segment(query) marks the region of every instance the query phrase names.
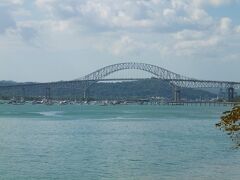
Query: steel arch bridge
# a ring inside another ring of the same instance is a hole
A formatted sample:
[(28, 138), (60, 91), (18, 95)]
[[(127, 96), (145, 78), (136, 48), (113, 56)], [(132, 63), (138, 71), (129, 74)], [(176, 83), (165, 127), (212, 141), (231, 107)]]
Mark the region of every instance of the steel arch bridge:
[(157, 78), (166, 80), (177, 79), (182, 79), (187, 80), (191, 78), (189, 78), (175, 73), (165, 69), (158, 66), (153, 65), (144, 63), (128, 62), (124, 63), (122, 63), (110, 65), (102, 68), (81, 78), (77, 79), (80, 80), (99, 80), (103, 79), (109, 75), (114, 73), (118, 71), (129, 69), (135, 69), (145, 71), (150, 73), (157, 77)]
[(135, 69), (145, 71), (150, 73), (154, 75), (156, 78), (170, 82), (171, 84), (179, 87), (188, 88), (233, 88), (237, 89), (240, 88), (240, 82), (224, 81), (202, 80), (195, 79), (184, 76), (173, 72), (158, 66), (144, 63), (128, 62), (124, 63), (120, 63), (107, 66), (97, 70), (83, 77), (76, 79), (78, 81), (103, 81), (124, 80), (140, 80), (138, 78), (120, 79), (122, 78), (116, 79), (105, 79), (107, 76), (116, 72), (128, 69)]
[(93, 72), (87, 75), (77, 79), (69, 81), (62, 81), (43, 83), (37, 83), (23, 84), (7, 86), (0, 86), (0, 92), (7, 92), (13, 90), (17, 90), (19, 93), (23, 88), (24, 92), (31, 88), (39, 89), (39, 91), (43, 91), (46, 88), (48, 92), (50, 89), (73, 88), (78, 89), (82, 89), (86, 90), (91, 84), (101, 81), (116, 81), (123, 80), (121, 81), (130, 80), (140, 80), (145, 78), (129, 78), (107, 79), (106, 77), (118, 71), (130, 69), (134, 69), (138, 70), (145, 71), (154, 75), (156, 79), (163, 80), (168, 82), (176, 88), (176, 93), (180, 93), (179, 88), (220, 88), (227, 89), (228, 93), (229, 100), (233, 99), (234, 93), (234, 89), (240, 89), (240, 82), (226, 81), (201, 80), (190, 78), (173, 72), (155, 65), (143, 63), (129, 62), (124, 63), (120, 63), (107, 66)]

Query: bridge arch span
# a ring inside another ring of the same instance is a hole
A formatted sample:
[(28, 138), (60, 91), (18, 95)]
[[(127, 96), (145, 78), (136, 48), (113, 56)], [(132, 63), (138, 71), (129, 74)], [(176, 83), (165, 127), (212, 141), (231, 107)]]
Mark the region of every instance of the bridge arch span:
[(115, 73), (115, 72), (124, 70), (129, 69), (135, 69), (145, 71), (150, 73), (156, 76), (157, 78), (166, 80), (177, 79), (191, 79), (189, 78), (176, 73), (170, 71), (165, 69), (158, 66), (153, 65), (144, 63), (128, 62), (124, 63), (120, 63), (107, 66), (93, 72), (83, 77), (78, 79), (79, 80), (100, 80), (111, 74)]

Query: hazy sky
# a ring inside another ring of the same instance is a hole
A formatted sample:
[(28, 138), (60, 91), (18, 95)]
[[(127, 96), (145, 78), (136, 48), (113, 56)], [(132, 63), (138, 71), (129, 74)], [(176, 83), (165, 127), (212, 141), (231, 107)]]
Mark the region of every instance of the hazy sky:
[(0, 80), (33, 81), (39, 81), (72, 80), (87, 74), (101, 67), (115, 63), (132, 61), (143, 62), (157, 65), (186, 76), (202, 79), (225, 80), (240, 81), (240, 0), (0, 0)]

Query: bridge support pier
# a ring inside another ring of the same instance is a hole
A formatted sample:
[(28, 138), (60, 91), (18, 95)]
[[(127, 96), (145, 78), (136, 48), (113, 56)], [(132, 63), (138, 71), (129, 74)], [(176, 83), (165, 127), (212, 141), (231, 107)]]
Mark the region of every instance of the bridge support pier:
[(83, 100), (86, 101), (88, 96), (88, 91), (87, 93), (88, 89), (88, 85), (87, 82), (84, 82), (83, 87)]
[(96, 83), (98, 81), (86, 81), (85, 83), (84, 81), (83, 88), (83, 97), (84, 101), (88, 101), (90, 96), (90, 87)]
[(86, 100), (87, 96), (87, 90), (88, 89), (84, 88), (83, 96), (84, 102)]
[(87, 84), (84, 85), (83, 94), (83, 99), (84, 101), (88, 101), (89, 94), (89, 90), (90, 86)]
[(23, 87), (22, 90), (22, 96), (24, 99), (25, 95), (25, 87)]
[(228, 93), (228, 101), (231, 102), (233, 101), (234, 97), (234, 89), (235, 88), (231, 87), (227, 89)]
[(51, 96), (51, 91), (50, 87), (47, 87), (46, 90), (46, 99), (49, 100), (50, 100)]
[(25, 100), (26, 92), (25, 87), (23, 87), (22, 90), (22, 95), (21, 100), (24, 101)]
[(180, 88), (175, 86), (174, 91), (174, 102), (179, 103), (181, 100), (181, 92)]

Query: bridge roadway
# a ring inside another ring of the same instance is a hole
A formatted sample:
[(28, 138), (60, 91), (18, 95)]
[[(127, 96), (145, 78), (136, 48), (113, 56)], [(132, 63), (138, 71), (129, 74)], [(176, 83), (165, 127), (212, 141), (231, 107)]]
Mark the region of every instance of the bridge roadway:
[(175, 86), (183, 88), (225, 88), (225, 89), (229, 88), (240, 89), (240, 82), (226, 81), (220, 81), (206, 80), (186, 79), (169, 79), (149, 78), (114, 78), (116, 79), (111, 78), (110, 79), (106, 79), (88, 80), (81, 80), (61, 81), (52, 82), (36, 83), (23, 83), (15, 85), (0, 86), (0, 89), (16, 88), (20, 88), (37, 87), (42, 86), (52, 88), (72, 88), (81, 86), (84, 84), (90, 84), (98, 82), (102, 82), (127, 81), (149, 80), (155, 80), (166, 81), (170, 83)]

